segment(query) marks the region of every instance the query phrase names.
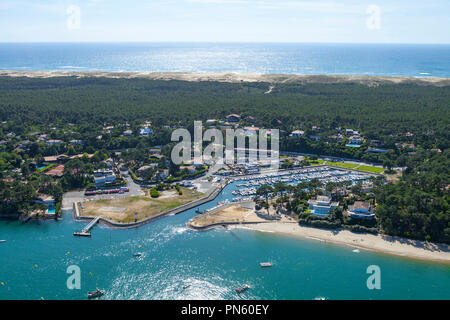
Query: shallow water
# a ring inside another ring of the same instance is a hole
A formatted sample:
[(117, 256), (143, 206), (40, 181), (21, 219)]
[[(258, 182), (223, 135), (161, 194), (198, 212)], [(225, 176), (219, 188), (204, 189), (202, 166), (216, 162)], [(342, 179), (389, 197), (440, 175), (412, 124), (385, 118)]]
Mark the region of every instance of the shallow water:
[[(79, 231), (86, 223), (73, 221), (71, 214), (66, 213), (61, 221), (31, 221), (23, 226), (18, 222), (0, 222), (0, 238), (8, 241), (0, 244), (0, 282), (5, 283), (0, 288), (0, 299), (86, 299), (86, 293), (98, 287), (106, 290), (105, 299), (310, 299), (321, 296), (331, 299), (450, 299), (450, 265), (425, 262), (365, 251), (354, 252), (354, 248), (328, 244), (312, 240), (296, 239), (273, 234), (237, 229), (196, 232), (186, 228), (187, 221), (195, 215), (195, 208), (178, 215), (164, 218), (137, 229), (117, 230), (98, 225), (92, 229), (92, 238), (79, 238), (72, 235), (74, 231)], [(368, 290), (366, 283), (368, 276), (365, 271), (369, 265), (378, 265), (381, 269), (381, 290)], [(65, 284), (69, 275), (65, 272), (69, 265), (78, 265), (81, 269), (81, 290), (69, 290)], [(230, 197), (235, 185), (229, 185), (215, 201), (201, 206), (201, 211), (214, 206), (217, 202)], [(248, 283), (252, 288), (241, 295), (235, 294), (234, 288)], [(261, 268), (258, 263), (268, 261), (274, 263), (272, 268)], [(143, 253), (139, 258), (132, 255), (137, 252)]]

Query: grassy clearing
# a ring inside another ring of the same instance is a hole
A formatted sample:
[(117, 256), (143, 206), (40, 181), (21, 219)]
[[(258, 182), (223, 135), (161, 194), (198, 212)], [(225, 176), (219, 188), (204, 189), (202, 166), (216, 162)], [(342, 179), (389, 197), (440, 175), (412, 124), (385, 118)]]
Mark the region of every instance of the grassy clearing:
[(380, 174), (384, 172), (384, 168), (375, 167), (363, 165), (361, 165), (353, 163), (337, 162), (328, 161), (324, 164), (331, 165), (346, 168), (351, 169), (368, 172)]
[(158, 214), (167, 210), (175, 208), (186, 203), (191, 202), (204, 196), (204, 194), (199, 192), (184, 188), (182, 188), (183, 192), (183, 195), (178, 195), (178, 193), (169, 193), (164, 197), (164, 191), (161, 198), (152, 198), (147, 195), (145, 196), (140, 196), (112, 199), (114, 200), (103, 200), (89, 201), (84, 203), (85, 209), (80, 211), (80, 214), (84, 216), (100, 216), (114, 221), (123, 223), (134, 222), (136, 212), (138, 215), (138, 221)]
[(359, 164), (349, 163), (342, 162), (338, 162), (326, 161), (325, 164), (330, 165), (341, 167), (345, 168), (354, 169), (359, 166)]
[(356, 168), (356, 170), (358, 170), (370, 172), (376, 173), (380, 174), (384, 172), (384, 168), (381, 168), (369, 166), (364, 166), (362, 165)]

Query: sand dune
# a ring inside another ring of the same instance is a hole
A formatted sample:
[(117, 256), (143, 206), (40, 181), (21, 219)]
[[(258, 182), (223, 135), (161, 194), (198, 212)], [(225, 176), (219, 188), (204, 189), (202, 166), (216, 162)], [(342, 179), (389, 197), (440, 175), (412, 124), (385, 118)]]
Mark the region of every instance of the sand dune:
[(145, 78), (153, 80), (164, 80), (201, 81), (212, 81), (236, 83), (243, 82), (266, 82), (271, 84), (284, 83), (342, 83), (347, 82), (363, 84), (369, 86), (377, 86), (383, 83), (414, 83), (422, 85), (450, 86), (450, 78), (424, 77), (403, 77), (340, 75), (300, 75), (278, 74), (247, 74), (225, 73), (193, 73), (171, 72), (102, 72), (98, 71), (92, 72), (52, 71), (0, 71), (0, 76), (23, 77), (41, 78), (60, 77), (79, 77), (77, 78), (92, 77), (123, 78)]

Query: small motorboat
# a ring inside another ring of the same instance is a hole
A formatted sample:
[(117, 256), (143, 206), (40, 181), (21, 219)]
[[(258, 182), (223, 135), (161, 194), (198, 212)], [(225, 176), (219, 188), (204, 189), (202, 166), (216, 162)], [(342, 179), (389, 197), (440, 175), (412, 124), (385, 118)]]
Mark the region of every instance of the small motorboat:
[(263, 267), (271, 267), (272, 265), (272, 263), (268, 262), (264, 262), (260, 263), (260, 266)]
[(95, 291), (88, 292), (88, 299), (91, 299), (103, 296), (105, 293), (105, 291), (103, 290), (101, 290), (97, 288)]
[(246, 284), (242, 286), (235, 289), (235, 290), (237, 293), (241, 293), (245, 291), (250, 288), (250, 286)]
[(0, 243), (2, 243), (6, 242), (6, 240), (0, 240)]
[(133, 254), (134, 257), (138, 257), (142, 256), (142, 253), (141, 252), (137, 252)]
[(324, 297), (317, 297), (313, 300), (326, 300), (326, 298)]

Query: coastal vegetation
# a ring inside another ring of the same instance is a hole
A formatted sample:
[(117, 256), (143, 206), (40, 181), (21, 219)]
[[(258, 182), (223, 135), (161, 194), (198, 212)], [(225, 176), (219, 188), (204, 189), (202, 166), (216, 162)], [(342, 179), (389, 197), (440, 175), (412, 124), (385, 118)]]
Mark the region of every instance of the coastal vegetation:
[[(352, 194), (375, 205), (376, 225), (357, 227), (336, 213), (331, 220), (311, 218), (307, 211), (305, 200), (320, 193), (333, 192), (320, 184), (299, 187), (292, 191), (281, 191), (294, 193), (284, 205), (306, 223), (321, 224), (339, 224), (358, 230), (363, 227), (375, 228), (382, 233), (432, 241), (450, 243), (449, 180), (450, 86), (437, 86), (424, 83), (405, 82), (396, 84), (384, 82), (368, 85), (353, 82), (325, 83), (276, 83), (269, 94), (265, 94), (270, 84), (263, 82), (228, 83), (209, 81), (196, 82), (151, 80), (142, 78), (58, 77), (48, 78), (0, 77), (0, 214), (25, 213), (42, 210), (42, 204), (32, 202), (42, 194), (52, 196), (59, 211), (62, 196), (65, 191), (96, 188), (93, 172), (106, 169), (113, 162), (123, 164), (135, 182), (156, 187), (160, 182), (172, 183), (201, 176), (208, 167), (189, 164), (178, 166), (169, 161), (173, 144), (170, 139), (173, 130), (180, 127), (193, 131), (194, 120), (218, 119), (217, 128), (228, 125), (223, 121), (229, 113), (240, 114), (241, 120), (234, 124), (244, 128), (249, 126), (280, 129), (280, 150), (345, 158), (380, 164), (383, 168), (348, 162), (323, 160), (312, 156), (300, 165), (326, 164), (376, 173), (382, 172), (395, 176), (395, 182), (380, 183), (369, 193), (363, 193), (357, 185), (352, 188)], [(269, 206), (268, 196), (272, 191), (268, 189), (260, 193), (264, 200), (260, 206)], [(350, 130), (357, 133), (358, 145), (351, 143), (352, 136), (345, 133)], [(151, 132), (141, 134), (144, 121), (150, 122)], [(190, 196), (188, 188), (175, 191), (179, 197)], [(149, 196), (142, 203), (166, 200)], [(352, 200), (342, 200), (345, 209)], [(123, 180), (116, 176), (118, 186), (123, 184)], [(293, 162), (287, 161), (285, 167), (294, 166)], [(296, 130), (302, 131), (297, 135), (291, 135)]]

